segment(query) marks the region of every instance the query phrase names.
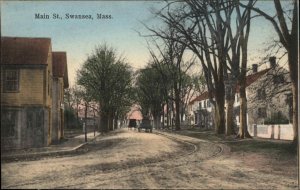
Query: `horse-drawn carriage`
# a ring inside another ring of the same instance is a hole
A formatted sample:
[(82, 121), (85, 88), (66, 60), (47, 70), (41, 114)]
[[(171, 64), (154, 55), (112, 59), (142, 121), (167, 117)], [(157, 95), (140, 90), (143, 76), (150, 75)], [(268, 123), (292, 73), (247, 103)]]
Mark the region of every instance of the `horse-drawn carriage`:
[(135, 129), (137, 126), (136, 119), (131, 119), (129, 120), (128, 129), (133, 129), (131, 128)]
[(152, 127), (150, 119), (146, 118), (144, 118), (141, 120), (141, 124), (139, 120), (139, 124), (137, 124), (137, 120), (135, 119), (131, 119), (129, 120), (128, 129), (134, 129), (134, 131), (137, 127), (139, 133), (140, 131), (141, 133), (142, 129), (146, 131), (144, 132), (151, 132), (152, 134), (153, 127)]
[(151, 121), (147, 118), (143, 118), (141, 123), (138, 128), (139, 133), (143, 128), (146, 132), (151, 132), (152, 133), (153, 126), (152, 128)]

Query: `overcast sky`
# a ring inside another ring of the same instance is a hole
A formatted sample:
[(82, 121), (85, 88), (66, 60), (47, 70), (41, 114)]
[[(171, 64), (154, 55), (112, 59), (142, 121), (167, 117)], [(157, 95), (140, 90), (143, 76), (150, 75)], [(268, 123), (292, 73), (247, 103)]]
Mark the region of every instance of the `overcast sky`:
[[(67, 51), (69, 78), (71, 85), (75, 83), (76, 72), (87, 57), (98, 44), (105, 42), (117, 49), (119, 53), (126, 57), (128, 61), (135, 69), (142, 68), (150, 57), (146, 46), (145, 39), (139, 36), (136, 30), (145, 34), (146, 30), (140, 22), (144, 22), (148, 25), (156, 25), (158, 21), (153, 16), (148, 9), (153, 8), (161, 8), (165, 3), (158, 1), (24, 1), (1, 1), (1, 36), (29, 37), (46, 37), (51, 38), (53, 51)], [(263, 19), (257, 19), (252, 23), (249, 45), (249, 54), (250, 58), (254, 63), (261, 52), (263, 44), (276, 36), (272, 26)], [(65, 19), (65, 14), (78, 14), (91, 15), (94, 19), (80, 20)], [(264, 1), (261, 8), (270, 11), (274, 10), (272, 1)], [(50, 19), (36, 19), (34, 15), (39, 14), (43, 15), (44, 13), (50, 16)], [(97, 14), (107, 15), (111, 15), (111, 19), (97, 19)], [(59, 14), (62, 19), (53, 19), (53, 14)]]

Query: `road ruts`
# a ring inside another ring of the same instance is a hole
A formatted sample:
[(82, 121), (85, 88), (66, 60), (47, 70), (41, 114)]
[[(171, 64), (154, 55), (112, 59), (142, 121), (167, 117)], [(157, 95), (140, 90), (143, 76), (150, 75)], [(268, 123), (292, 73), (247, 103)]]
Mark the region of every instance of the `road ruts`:
[[(53, 173), (46, 173), (30, 181), (30, 180), (23, 179), (16, 183), (12, 184), (8, 184), (2, 188), (60, 188), (117, 188), (172, 188), (164, 185), (166, 177), (162, 176), (162, 173), (168, 173), (175, 176), (170, 178), (169, 180), (173, 180), (179, 177), (185, 168), (192, 168), (199, 163), (205, 160), (221, 155), (224, 149), (223, 147), (218, 144), (180, 135), (168, 134), (156, 132), (152, 135), (158, 135), (178, 143), (180, 148), (176, 149), (177, 151), (166, 154), (162, 154), (157, 157), (147, 157), (142, 159), (138, 159), (133, 157), (122, 162), (99, 163), (95, 165), (82, 167), (78, 170), (64, 170), (57, 175), (53, 175)], [(80, 158), (87, 159), (100, 155), (105, 156), (105, 151), (99, 147), (104, 142), (98, 142), (98, 145), (94, 143), (82, 148), (88, 148), (86, 155), (82, 154)], [(118, 143), (127, 143), (130, 147), (131, 143), (131, 139), (114, 139), (117, 140), (113, 142), (107, 141), (107, 145), (106, 149), (113, 149), (119, 146)], [(185, 176), (185, 177), (192, 180), (194, 176), (190, 175)], [(116, 155), (121, 158), (123, 156), (120, 154)], [(50, 158), (49, 162), (56, 160)], [(73, 158), (69, 157), (68, 160)]]
[[(108, 167), (97, 172), (103, 174), (101, 178), (95, 178), (94, 180), (98, 182), (92, 186), (88, 186), (89, 188), (100, 187), (110, 182), (115, 180), (115, 177), (106, 177), (105, 173), (109, 174), (116, 173), (118, 178), (128, 182), (125, 186), (125, 188), (129, 187), (130, 188), (142, 188), (146, 187), (151, 188), (161, 188), (163, 184), (159, 185), (161, 179), (158, 174), (156, 170), (160, 170), (162, 167), (164, 172), (168, 172), (172, 173), (172, 171), (177, 170), (181, 170), (181, 168), (191, 163), (200, 162), (220, 156), (224, 153), (224, 150), (228, 152), (228, 147), (221, 144), (212, 143), (208, 141), (196, 139), (194, 138), (180, 135), (176, 135), (158, 132), (154, 132), (154, 134), (163, 136), (176, 142), (185, 144), (191, 147), (188, 151), (184, 150), (180, 152), (174, 153), (167, 158), (163, 158), (151, 160), (152, 159), (144, 160), (134, 160), (131, 162), (124, 163), (121, 165), (113, 165), (116, 167), (110, 168)], [(81, 182), (79, 183), (65, 186), (61, 186), (57, 188), (63, 188), (86, 187), (83, 185), (89, 185), (89, 182)]]

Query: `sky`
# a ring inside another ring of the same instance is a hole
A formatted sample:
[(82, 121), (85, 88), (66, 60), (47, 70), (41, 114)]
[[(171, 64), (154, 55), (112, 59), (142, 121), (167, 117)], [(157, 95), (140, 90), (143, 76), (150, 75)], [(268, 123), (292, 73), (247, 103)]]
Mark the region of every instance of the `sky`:
[[(144, 67), (149, 59), (149, 53), (145, 39), (139, 35), (137, 31), (146, 35), (147, 31), (141, 22), (149, 26), (155, 26), (159, 25), (159, 21), (151, 14), (150, 9), (154, 8), (158, 9), (165, 5), (162, 1), (84, 1), (4, 1), (1, 1), (1, 36), (28, 37), (44, 37), (51, 38), (52, 46), (52, 51), (67, 51), (67, 57), (70, 86), (74, 85), (76, 80), (76, 72), (95, 48), (98, 45), (105, 42), (116, 49), (119, 55), (123, 55), (134, 69), (138, 69)], [(277, 37), (271, 24), (260, 18), (256, 18), (252, 25), (249, 43), (249, 59), (255, 62), (258, 57), (262, 55), (263, 44)], [(74, 20), (65, 18), (65, 14), (76, 14), (91, 15), (94, 19)], [(264, 10), (273, 10), (273, 5), (272, 1), (263, 1), (260, 6)], [(45, 15), (49, 15), (50, 19), (39, 19), (35, 18), (36, 14)], [(106, 15), (110, 15), (111, 19), (97, 19), (97, 14)], [(53, 19), (53, 14), (58, 14), (62, 19)]]

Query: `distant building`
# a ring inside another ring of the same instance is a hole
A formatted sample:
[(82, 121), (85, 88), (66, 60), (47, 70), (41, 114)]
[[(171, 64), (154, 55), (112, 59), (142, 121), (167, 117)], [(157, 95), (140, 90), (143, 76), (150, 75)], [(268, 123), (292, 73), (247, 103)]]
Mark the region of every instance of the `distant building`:
[(85, 105), (83, 101), (79, 104), (78, 109), (78, 115), (80, 119), (80, 122), (83, 124), (84, 121), (86, 127), (93, 127), (97, 128), (99, 127), (100, 119), (98, 112), (99, 108), (99, 105), (95, 102), (89, 102), (89, 105), (87, 109), (87, 118), (85, 118)]
[[(129, 120), (131, 119), (135, 119), (137, 122), (137, 124), (140, 124), (143, 118), (143, 115), (141, 111), (141, 107), (138, 105), (133, 105), (128, 113), (127, 112), (126, 118), (126, 122), (121, 123), (127, 125), (129, 124)], [(152, 119), (154, 118), (150, 117), (151, 120), (154, 120)]]
[[(5, 149), (18, 148), (40, 147), (49, 145), (52, 140), (52, 134), (54, 129), (53, 124), (53, 111), (52, 113), (53, 104), (56, 100), (53, 96), (58, 94), (53, 94), (53, 87), (55, 87), (53, 80), (53, 62), (51, 40), (50, 38), (31, 38), (9, 37), (2, 37), (1, 40), (1, 123), (1, 148)], [(64, 73), (65, 82), (67, 87), (67, 73)]]
[(207, 91), (202, 94), (198, 96), (191, 101), (188, 106), (188, 120), (190, 125), (200, 127), (212, 128), (214, 125), (214, 121), (213, 117), (214, 113), (214, 109), (212, 104), (209, 99), (208, 93)]

